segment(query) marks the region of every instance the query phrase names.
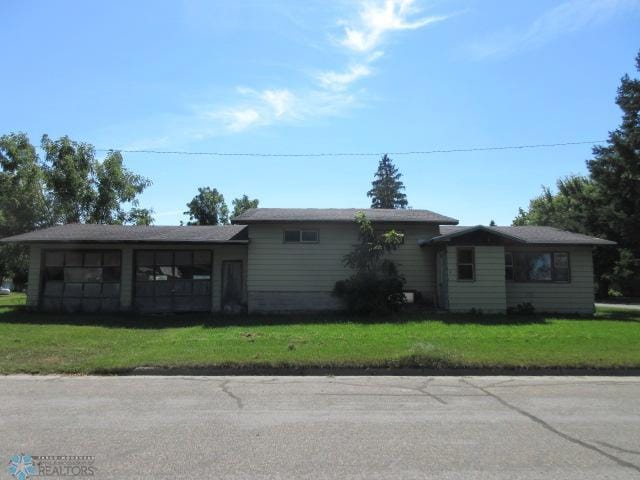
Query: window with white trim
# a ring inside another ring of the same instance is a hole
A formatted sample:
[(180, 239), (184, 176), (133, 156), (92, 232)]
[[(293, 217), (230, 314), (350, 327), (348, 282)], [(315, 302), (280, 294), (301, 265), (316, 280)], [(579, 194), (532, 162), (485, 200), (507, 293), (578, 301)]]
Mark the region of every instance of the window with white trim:
[(550, 252), (543, 251), (539, 252), (505, 252), (505, 279), (517, 282), (570, 282), (570, 265), (568, 252)]
[(459, 247), (456, 252), (457, 262), (457, 277), (458, 281), (475, 281), (475, 262), (474, 247)]

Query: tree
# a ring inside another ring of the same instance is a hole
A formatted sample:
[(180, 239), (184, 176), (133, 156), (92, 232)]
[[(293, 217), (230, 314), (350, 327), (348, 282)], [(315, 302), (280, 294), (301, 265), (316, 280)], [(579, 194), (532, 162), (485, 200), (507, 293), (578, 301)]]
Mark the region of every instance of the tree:
[[(66, 136), (54, 141), (44, 134), (42, 141), (42, 147), (45, 153), (44, 162), (39, 158), (34, 147), (24, 132), (0, 136), (0, 237), (13, 235), (52, 225), (74, 222), (105, 223), (129, 223), (152, 222), (151, 211), (138, 207), (137, 197), (150, 184), (148, 180), (124, 168), (120, 152), (110, 152), (102, 163), (95, 159), (95, 151), (91, 145), (73, 141)], [(0, 277), (12, 276), (17, 285), (26, 280), (28, 264), (27, 249), (23, 246), (0, 246)]]
[(402, 234), (393, 230), (380, 234), (375, 231), (372, 224), (363, 213), (359, 212), (355, 218), (359, 231), (359, 244), (343, 258), (344, 265), (354, 270), (354, 274), (346, 280), (336, 282), (333, 293), (345, 301), (348, 310), (357, 313), (385, 313), (397, 309), (404, 301), (403, 288), (406, 280), (398, 271), (394, 262), (387, 258), (387, 254), (397, 249), (402, 241)]
[(96, 160), (93, 145), (74, 141), (65, 136), (53, 141), (45, 134), (42, 139), (42, 149), (46, 152), (43, 166), (47, 193), (53, 210), (52, 214), (54, 223), (93, 223), (116, 224), (126, 223), (130, 213), (124, 208), (129, 205), (134, 209), (138, 207), (137, 197), (151, 184), (150, 180), (134, 173), (124, 167), (120, 152), (110, 151), (102, 162)]
[(136, 225), (151, 225), (155, 222), (153, 216), (154, 210), (152, 209), (136, 208), (132, 208), (128, 214), (125, 223)]
[[(640, 79), (624, 76), (621, 80), (615, 103), (622, 109), (622, 120), (620, 126), (610, 134), (606, 146), (593, 147), (593, 158), (587, 161), (589, 177), (569, 177), (558, 181), (556, 194), (545, 187), (541, 196), (532, 200), (527, 211), (521, 210), (514, 221), (514, 225), (548, 225), (609, 239), (618, 242), (618, 248), (600, 248), (596, 250), (594, 265), (599, 282), (599, 293), (604, 296), (611, 287), (621, 290), (624, 294), (633, 295), (640, 293)], [(636, 59), (636, 68), (640, 73), (640, 51)]]
[(251, 200), (245, 193), (241, 198), (237, 198), (232, 201), (233, 208), (233, 212), (232, 217), (236, 217), (243, 213), (249, 209), (253, 208), (257, 208), (259, 204), (259, 200), (255, 199)]
[(496, 226), (496, 222), (492, 219), (489, 224), (489, 226)]
[[(42, 172), (38, 163), (38, 157), (26, 134), (20, 133), (0, 136), (0, 238), (18, 234), (48, 225), (48, 211), (43, 192), (44, 188), (44, 181)], [(18, 289), (26, 282), (28, 267), (28, 256), (27, 248), (21, 245), (1, 245), (0, 250), (0, 283), (6, 278), (13, 278), (15, 284)]]
[(407, 208), (408, 202), (405, 194), (401, 191), (406, 188), (401, 180), (402, 174), (398, 173), (398, 169), (394, 165), (391, 159), (385, 154), (379, 162), (378, 168), (372, 185), (372, 189), (367, 192), (367, 196), (371, 198), (371, 208), (400, 209)]
[(224, 196), (215, 189), (208, 187), (198, 188), (198, 194), (187, 204), (188, 210), (183, 213), (189, 216), (189, 220), (188, 225), (215, 225), (228, 223), (228, 208), (224, 200)]

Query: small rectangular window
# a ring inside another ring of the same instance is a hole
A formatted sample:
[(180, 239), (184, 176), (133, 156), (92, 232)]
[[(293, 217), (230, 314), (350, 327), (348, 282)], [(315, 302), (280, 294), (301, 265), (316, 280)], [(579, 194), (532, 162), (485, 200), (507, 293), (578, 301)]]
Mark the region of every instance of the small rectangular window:
[(298, 230), (286, 230), (284, 233), (284, 241), (288, 243), (295, 243), (300, 242), (300, 231)]
[(514, 278), (513, 261), (513, 254), (509, 252), (505, 252), (505, 280), (511, 280), (511, 282)]
[(569, 257), (568, 253), (564, 252), (556, 252), (553, 254), (554, 262), (553, 277), (554, 281), (563, 282), (568, 282), (570, 278), (569, 277)]
[(303, 230), (305, 231), (301, 231), (301, 242), (308, 242), (313, 243), (318, 242), (319, 237), (318, 232), (319, 231), (307, 230)]
[(474, 248), (457, 248), (457, 272), (459, 281), (471, 281), (475, 280), (475, 269)]

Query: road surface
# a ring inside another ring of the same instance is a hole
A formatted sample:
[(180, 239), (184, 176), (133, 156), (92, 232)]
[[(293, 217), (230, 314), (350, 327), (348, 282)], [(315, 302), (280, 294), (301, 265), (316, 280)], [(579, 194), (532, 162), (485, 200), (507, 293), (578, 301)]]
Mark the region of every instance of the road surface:
[[(0, 376), (0, 456), (6, 464), (12, 454), (94, 456), (95, 479), (312, 479), (411, 479), (416, 478), (471, 479), (619, 479), (640, 478), (640, 377), (122, 377)], [(0, 479), (11, 478), (3, 466)]]

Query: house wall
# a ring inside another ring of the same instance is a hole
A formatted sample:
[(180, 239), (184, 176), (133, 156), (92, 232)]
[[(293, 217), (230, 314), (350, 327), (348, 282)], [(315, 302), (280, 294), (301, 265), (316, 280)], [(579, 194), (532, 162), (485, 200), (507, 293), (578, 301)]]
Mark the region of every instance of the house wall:
[(29, 279), (27, 291), (27, 305), (31, 308), (38, 308), (41, 294), (43, 250), (117, 250), (121, 252), (121, 267), (122, 271), (120, 291), (120, 308), (124, 311), (131, 310), (133, 303), (134, 277), (134, 254), (136, 250), (211, 250), (213, 255), (211, 295), (212, 299), (212, 312), (221, 310), (222, 272), (222, 262), (226, 260), (239, 260), (243, 262), (244, 301), (247, 302), (247, 290), (246, 286), (247, 272), (247, 245), (181, 245), (127, 244), (43, 244), (30, 246), (30, 258)]
[[(352, 272), (342, 264), (343, 258), (357, 243), (358, 232), (356, 224), (334, 223), (313, 223), (284, 223), (252, 224), (249, 228), (248, 265), (248, 298), (250, 311), (332, 310), (341, 308), (340, 302), (331, 293), (336, 281), (347, 278)], [(438, 227), (434, 225), (397, 224), (391, 225), (385, 224), (384, 228), (402, 230), (405, 234), (405, 243), (390, 255), (399, 264), (399, 270), (407, 277), (406, 289), (419, 291), (427, 300), (432, 301), (435, 290), (435, 276), (433, 252), (431, 248), (420, 248), (417, 243), (419, 239), (429, 239), (438, 234)], [(319, 230), (319, 243), (284, 243), (283, 232), (288, 229)]]
[(568, 252), (570, 265), (570, 283), (542, 282), (535, 283), (506, 281), (507, 307), (513, 307), (525, 302), (531, 303), (538, 312), (579, 313), (586, 313), (590, 314), (594, 312), (594, 282), (592, 248), (588, 246), (554, 246), (550, 247), (507, 247), (505, 251), (533, 251), (556, 252)]
[(447, 252), (448, 296), (449, 310), (455, 312), (467, 312), (472, 309), (477, 309), (487, 313), (506, 313), (506, 294), (504, 260), (504, 246), (468, 246), (474, 248), (475, 262), (475, 281), (458, 280), (457, 269), (457, 246), (447, 246)]

